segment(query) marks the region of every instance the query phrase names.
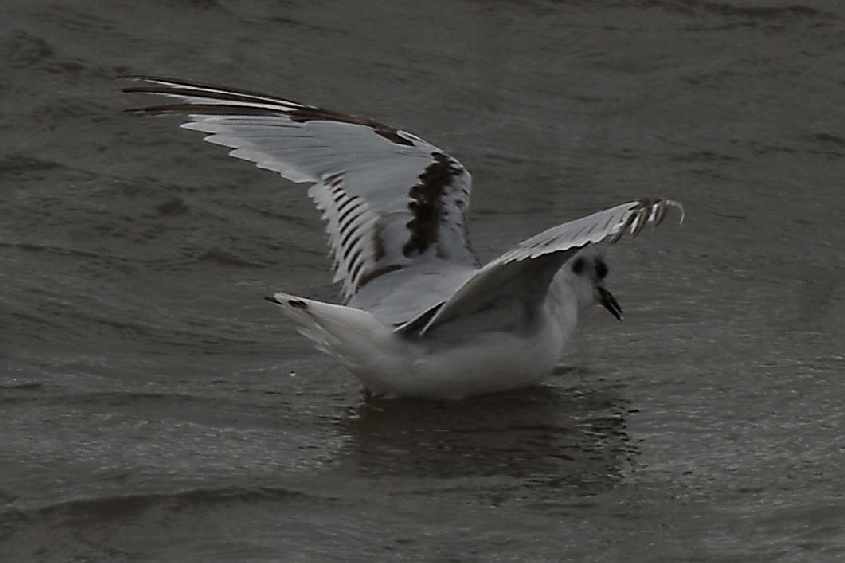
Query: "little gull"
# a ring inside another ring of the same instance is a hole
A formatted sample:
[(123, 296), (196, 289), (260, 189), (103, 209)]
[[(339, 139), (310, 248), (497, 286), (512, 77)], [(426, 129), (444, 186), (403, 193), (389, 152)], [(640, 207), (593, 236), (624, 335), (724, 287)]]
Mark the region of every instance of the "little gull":
[(482, 266), (469, 245), (466, 223), (472, 176), (458, 160), (414, 134), (365, 118), (267, 95), (160, 78), (138, 77), (123, 91), (166, 96), (170, 103), (128, 111), (145, 114), (185, 114), (188, 120), (181, 127), (208, 133), (204, 140), (231, 148), (230, 155), (273, 171), (292, 182), (310, 184), (308, 194), (322, 213), (334, 262), (334, 281), (342, 284), (344, 304), (332, 304), (279, 292), (269, 298), (319, 350), (331, 355), (361, 380), (368, 394), (454, 399), (531, 385), (548, 375), (560, 358), (582, 311), (598, 302), (621, 321), (622, 308), (604, 284), (609, 268), (591, 245), (616, 242), (623, 234), (637, 235), (646, 224), (658, 225), (673, 207), (683, 220), (683, 206), (669, 199), (639, 199), (549, 228)]

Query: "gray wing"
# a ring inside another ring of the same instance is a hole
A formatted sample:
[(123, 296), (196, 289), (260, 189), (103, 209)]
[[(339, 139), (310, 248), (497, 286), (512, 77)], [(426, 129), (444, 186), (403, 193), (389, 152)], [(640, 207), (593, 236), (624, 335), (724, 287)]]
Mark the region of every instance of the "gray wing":
[(334, 260), (335, 280), (343, 283), (343, 295), (348, 299), (369, 282), (388, 272), (394, 272), (432, 258), (461, 265), (478, 266), (467, 239), (464, 214), (469, 204), (472, 178), (460, 162), (435, 146), (410, 133), (362, 117), (344, 114), (276, 97), (159, 78), (139, 77), (130, 79), (142, 84), (123, 91), (164, 96), (176, 102), (128, 111), (149, 114), (178, 113), (189, 116), (183, 128), (209, 133), (204, 140), (231, 148), (229, 155), (254, 162), (258, 167), (274, 171), (290, 181), (311, 183), (308, 193), (323, 215)]
[(399, 332), (423, 335), (436, 327), (459, 317), (474, 314), (489, 308), (505, 293), (512, 298), (514, 292), (522, 292), (526, 298), (539, 300), (544, 298), (553, 277), (566, 261), (587, 245), (602, 242), (616, 243), (626, 232), (635, 237), (646, 224), (660, 225), (670, 207), (680, 210), (682, 222), (684, 217), (682, 206), (673, 200), (642, 199), (613, 207), (576, 220), (553, 227), (524, 241), (478, 270), (447, 300), (432, 307), (427, 311), (398, 329)]

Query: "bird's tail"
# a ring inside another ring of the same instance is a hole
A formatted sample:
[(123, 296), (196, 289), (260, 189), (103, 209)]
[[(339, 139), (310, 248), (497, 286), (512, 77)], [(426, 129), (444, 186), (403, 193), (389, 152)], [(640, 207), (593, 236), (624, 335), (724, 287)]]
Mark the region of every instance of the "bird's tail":
[(360, 309), (308, 299), (279, 292), (265, 299), (280, 306), (283, 313), (297, 325), (298, 332), (313, 342), (317, 349), (335, 357), (350, 369), (359, 370), (377, 353), (385, 348), (386, 341), (397, 339), (391, 328), (378, 321), (371, 313)]

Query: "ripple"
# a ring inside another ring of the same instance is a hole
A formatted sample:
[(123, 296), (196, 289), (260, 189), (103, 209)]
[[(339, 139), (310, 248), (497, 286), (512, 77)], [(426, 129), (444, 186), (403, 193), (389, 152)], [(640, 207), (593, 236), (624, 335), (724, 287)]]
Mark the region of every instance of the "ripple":
[(198, 488), (166, 493), (137, 494), (106, 496), (71, 500), (47, 505), (29, 510), (11, 510), (0, 512), (0, 526), (6, 526), (15, 522), (34, 522), (39, 520), (59, 518), (74, 521), (85, 520), (86, 525), (99, 521), (108, 523), (114, 520), (137, 514), (154, 507), (159, 507), (171, 511), (180, 511), (192, 507), (237, 502), (241, 503), (274, 502), (307, 499), (313, 501), (326, 500), (300, 492), (278, 487), (241, 487), (233, 486), (218, 488)]
[(44, 39), (24, 31), (17, 31), (10, 34), (2, 44), (3, 59), (11, 68), (24, 69), (28, 68), (55, 57), (55, 49)]

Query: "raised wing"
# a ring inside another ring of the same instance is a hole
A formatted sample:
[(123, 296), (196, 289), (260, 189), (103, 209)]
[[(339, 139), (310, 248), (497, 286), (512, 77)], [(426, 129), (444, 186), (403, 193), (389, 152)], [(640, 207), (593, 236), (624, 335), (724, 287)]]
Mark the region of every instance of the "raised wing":
[(555, 274), (570, 257), (589, 244), (604, 242), (616, 243), (626, 232), (635, 237), (646, 224), (660, 225), (670, 207), (680, 210), (682, 222), (684, 215), (682, 206), (673, 200), (655, 199), (641, 199), (601, 211), (582, 218), (553, 227), (522, 242), (512, 249), (487, 264), (473, 275), (446, 301), (431, 308), (420, 316), (399, 328), (400, 333), (422, 335), (436, 327), (458, 317), (475, 313), (487, 308), (505, 292), (510, 293), (517, 291), (529, 293), (539, 299), (544, 298), (549, 285)]
[(399, 270), (422, 260), (434, 258), (459, 264), (478, 265), (467, 239), (464, 214), (470, 202), (471, 177), (461, 163), (433, 145), (412, 134), (362, 117), (344, 114), (276, 97), (159, 78), (135, 77), (140, 86), (126, 87), (123, 92), (153, 94), (171, 98), (175, 103), (129, 110), (134, 113), (153, 114), (181, 113), (189, 117), (181, 127), (209, 133), (204, 140), (232, 148), (229, 154), (276, 172), (290, 181), (313, 183), (307, 192), (323, 215), (334, 260), (335, 281), (343, 281), (343, 295), (349, 300), (363, 285), (385, 273)]

